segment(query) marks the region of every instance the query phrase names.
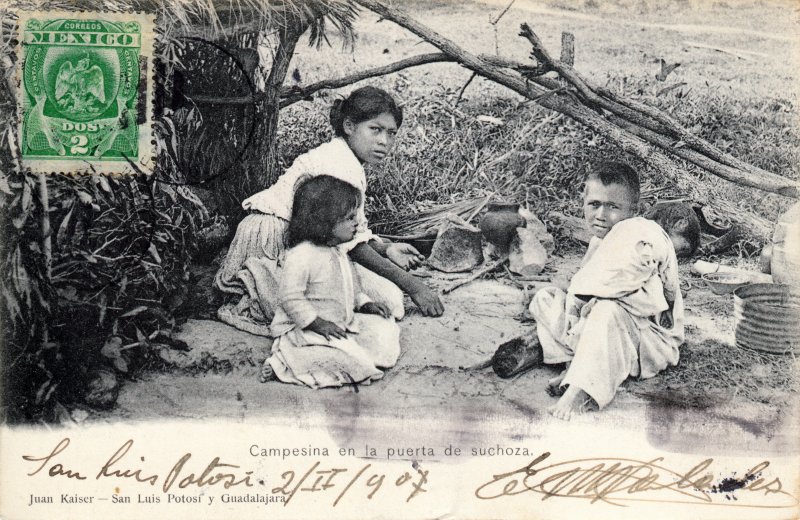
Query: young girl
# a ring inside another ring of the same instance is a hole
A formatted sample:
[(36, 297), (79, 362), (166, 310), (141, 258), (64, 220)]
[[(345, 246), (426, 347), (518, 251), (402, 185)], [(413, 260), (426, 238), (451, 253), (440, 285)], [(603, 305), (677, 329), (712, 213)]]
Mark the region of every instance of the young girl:
[(378, 367), (392, 367), (399, 357), (399, 329), (385, 304), (372, 301), (361, 291), (344, 245), (352, 241), (358, 230), (358, 213), (362, 200), (361, 190), (335, 177), (322, 175), (304, 182), (296, 190), (287, 236), (287, 250), (279, 288), (279, 301), (271, 327), (275, 340), (270, 358), (265, 361), (261, 376), (262, 381), (278, 378), (283, 381), (317, 388), (339, 386), (349, 383), (367, 383), (382, 377), (383, 373)]
[(239, 225), (228, 253), (215, 278), (215, 285), (224, 292), (243, 295), (238, 304), (223, 306), (218, 313), (221, 319), (245, 330), (260, 333), (259, 324), (268, 322), (274, 312), (276, 281), (285, 246), (285, 239), (291, 216), (294, 191), (301, 181), (322, 174), (329, 175), (349, 183), (358, 188), (362, 198), (357, 210), (358, 229), (355, 237), (343, 246), (360, 266), (356, 266), (356, 273), (366, 293), (389, 306), (394, 316), (399, 319), (403, 316), (402, 290), (407, 292), (425, 315), (439, 316), (444, 310), (438, 297), (420, 281), (404, 271), (419, 265), (423, 257), (409, 244), (392, 244), (381, 240), (369, 231), (364, 213), (364, 196), (366, 189), (365, 163), (378, 163), (389, 153), (403, 117), (402, 112), (388, 92), (372, 87), (365, 87), (354, 91), (346, 100), (337, 100), (331, 109), (330, 120), (336, 136), (330, 141), (300, 156), (272, 187), (254, 195), (243, 202), (243, 208), (251, 212)]

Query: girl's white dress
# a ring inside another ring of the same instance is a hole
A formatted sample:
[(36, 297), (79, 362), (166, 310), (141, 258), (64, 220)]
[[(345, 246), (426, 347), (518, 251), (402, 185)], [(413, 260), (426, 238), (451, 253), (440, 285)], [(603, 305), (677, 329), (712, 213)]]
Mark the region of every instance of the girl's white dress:
[[(215, 285), (223, 292), (242, 296), (238, 301), (223, 305), (218, 311), (218, 318), (242, 330), (261, 335), (270, 335), (268, 325), (274, 314), (277, 303), (278, 282), (284, 261), (285, 237), (292, 211), (294, 192), (298, 185), (313, 176), (328, 175), (342, 180), (358, 188), (362, 194), (362, 202), (358, 210), (358, 232), (352, 241), (341, 246), (349, 252), (358, 244), (377, 238), (368, 228), (363, 202), (367, 184), (364, 168), (343, 138), (337, 137), (298, 157), (273, 186), (250, 197), (242, 203), (243, 208), (252, 212), (241, 221), (224, 261), (215, 276)], [(390, 281), (356, 264), (354, 271), (364, 291), (374, 300), (387, 304), (396, 318), (401, 319), (404, 314), (402, 291)]]
[[(306, 385), (313, 388), (333, 387), (356, 383), (367, 384), (382, 377), (383, 373), (379, 368), (393, 367), (399, 356), (399, 328), (392, 317), (388, 319), (375, 315), (358, 313), (354, 310), (371, 300), (361, 291), (345, 246), (326, 247), (304, 242), (286, 252), (279, 293), (279, 301), (271, 327), (272, 333), (276, 338), (272, 348), (272, 356), (267, 360), (280, 380), (284, 382)], [(345, 339), (327, 339), (319, 334), (304, 329), (319, 317), (334, 323), (348, 333)]]

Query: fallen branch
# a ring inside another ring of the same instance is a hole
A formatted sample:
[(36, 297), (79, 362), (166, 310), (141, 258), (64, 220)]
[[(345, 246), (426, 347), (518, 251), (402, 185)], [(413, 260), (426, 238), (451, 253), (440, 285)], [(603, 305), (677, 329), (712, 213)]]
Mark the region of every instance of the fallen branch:
[(432, 63), (453, 61), (451, 57), (443, 53), (431, 53), (416, 56), (398, 61), (394, 63), (362, 71), (339, 78), (319, 81), (304, 88), (292, 87), (284, 87), (281, 97), (281, 108), (307, 98), (319, 90), (340, 88), (363, 80), (396, 72), (411, 67)]
[[(341, 88), (363, 80), (393, 73), (410, 67), (439, 62), (453, 62), (453, 58), (443, 53), (429, 53), (408, 58), (389, 64), (357, 72), (343, 77), (321, 80), (305, 87), (291, 86), (282, 86), (280, 94), (281, 100), (280, 109), (300, 101), (306, 99), (321, 90)], [(266, 92), (259, 92), (254, 95), (249, 95), (232, 97), (210, 96), (193, 96), (189, 98), (196, 104), (229, 105), (243, 105), (255, 103), (266, 98)]]
[[(544, 48), (540, 40), (527, 24), (522, 24), (521, 35), (531, 42), (534, 55), (540, 64), (558, 72), (560, 76), (575, 87), (586, 103), (594, 107), (602, 107), (628, 122), (614, 121), (632, 133), (722, 178), (741, 185), (769, 191), (795, 198), (799, 197), (797, 185), (790, 180), (752, 166), (733, 157), (687, 131), (679, 123), (666, 113), (640, 102), (632, 102), (624, 99), (605, 89), (599, 89), (567, 65), (552, 58)], [(556, 87), (546, 81), (539, 81), (552, 88)], [(671, 134), (672, 138), (663, 134)]]
[[(782, 176), (761, 170), (736, 159), (718, 150), (709, 143), (691, 134), (668, 115), (643, 103), (619, 98), (606, 90), (594, 87), (568, 66), (552, 59), (538, 42), (535, 53), (539, 67), (512, 67), (526, 76), (509, 71), (510, 59), (489, 59), (469, 53), (451, 41), (398, 10), (384, 5), (377, 0), (354, 0), (359, 4), (407, 29), (435, 46), (465, 67), (487, 78), (511, 89), (545, 107), (564, 114), (615, 142), (625, 152), (636, 156), (676, 183), (685, 175), (685, 166), (668, 154), (687, 160), (711, 173), (741, 185), (794, 198), (800, 197), (797, 183)], [(556, 69), (575, 90), (564, 88), (562, 81), (536, 76), (537, 70)], [(764, 238), (764, 229), (752, 230)], [(606, 117), (602, 110), (612, 113), (613, 117)], [(701, 193), (697, 200), (705, 201)], [(749, 219), (743, 219), (746, 228)]]
[(470, 283), (475, 280), (499, 268), (509, 260), (509, 255), (505, 254), (500, 259), (484, 268), (477, 271), (465, 279), (460, 281), (449, 287), (442, 290), (442, 294), (447, 294), (458, 288)]
[(711, 50), (732, 55), (740, 59), (748, 61), (754, 59), (746, 55), (769, 58), (768, 54), (725, 47), (716, 46), (690, 41), (684, 41), (683, 44), (691, 47)]

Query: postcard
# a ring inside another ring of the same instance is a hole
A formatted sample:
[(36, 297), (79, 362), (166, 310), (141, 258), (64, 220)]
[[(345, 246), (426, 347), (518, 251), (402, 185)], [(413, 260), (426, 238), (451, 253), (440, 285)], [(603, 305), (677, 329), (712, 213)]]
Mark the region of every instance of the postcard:
[(244, 3), (116, 0), (93, 6), (72, 2), (16, 3), (0, 8), (3, 75), (0, 91), (0, 314), (3, 422), (0, 426), (0, 519), (52, 518), (614, 518), (784, 519), (800, 515), (800, 367), (800, 209), (798, 183), (798, 11), (792, 3), (488, 0), (427, 2), (367, 0), (300, 0)]

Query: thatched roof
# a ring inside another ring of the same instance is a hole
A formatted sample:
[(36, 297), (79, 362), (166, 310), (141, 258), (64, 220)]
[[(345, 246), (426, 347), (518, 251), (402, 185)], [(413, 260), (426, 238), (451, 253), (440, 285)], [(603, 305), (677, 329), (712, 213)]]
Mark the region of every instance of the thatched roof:
[(327, 33), (331, 27), (351, 41), (353, 37), (353, 24), (359, 11), (358, 6), (350, 0), (106, 0), (99, 6), (97, 0), (18, 0), (5, 9), (0, 9), (0, 20), (2, 24), (2, 41), (0, 51), (5, 50), (13, 30), (17, 12), (23, 10), (52, 11), (97, 11), (122, 12), (139, 11), (156, 15), (157, 30), (163, 43), (184, 36), (197, 36), (216, 40), (247, 34), (255, 34), (294, 26), (307, 26), (311, 44), (319, 45), (327, 41)]

